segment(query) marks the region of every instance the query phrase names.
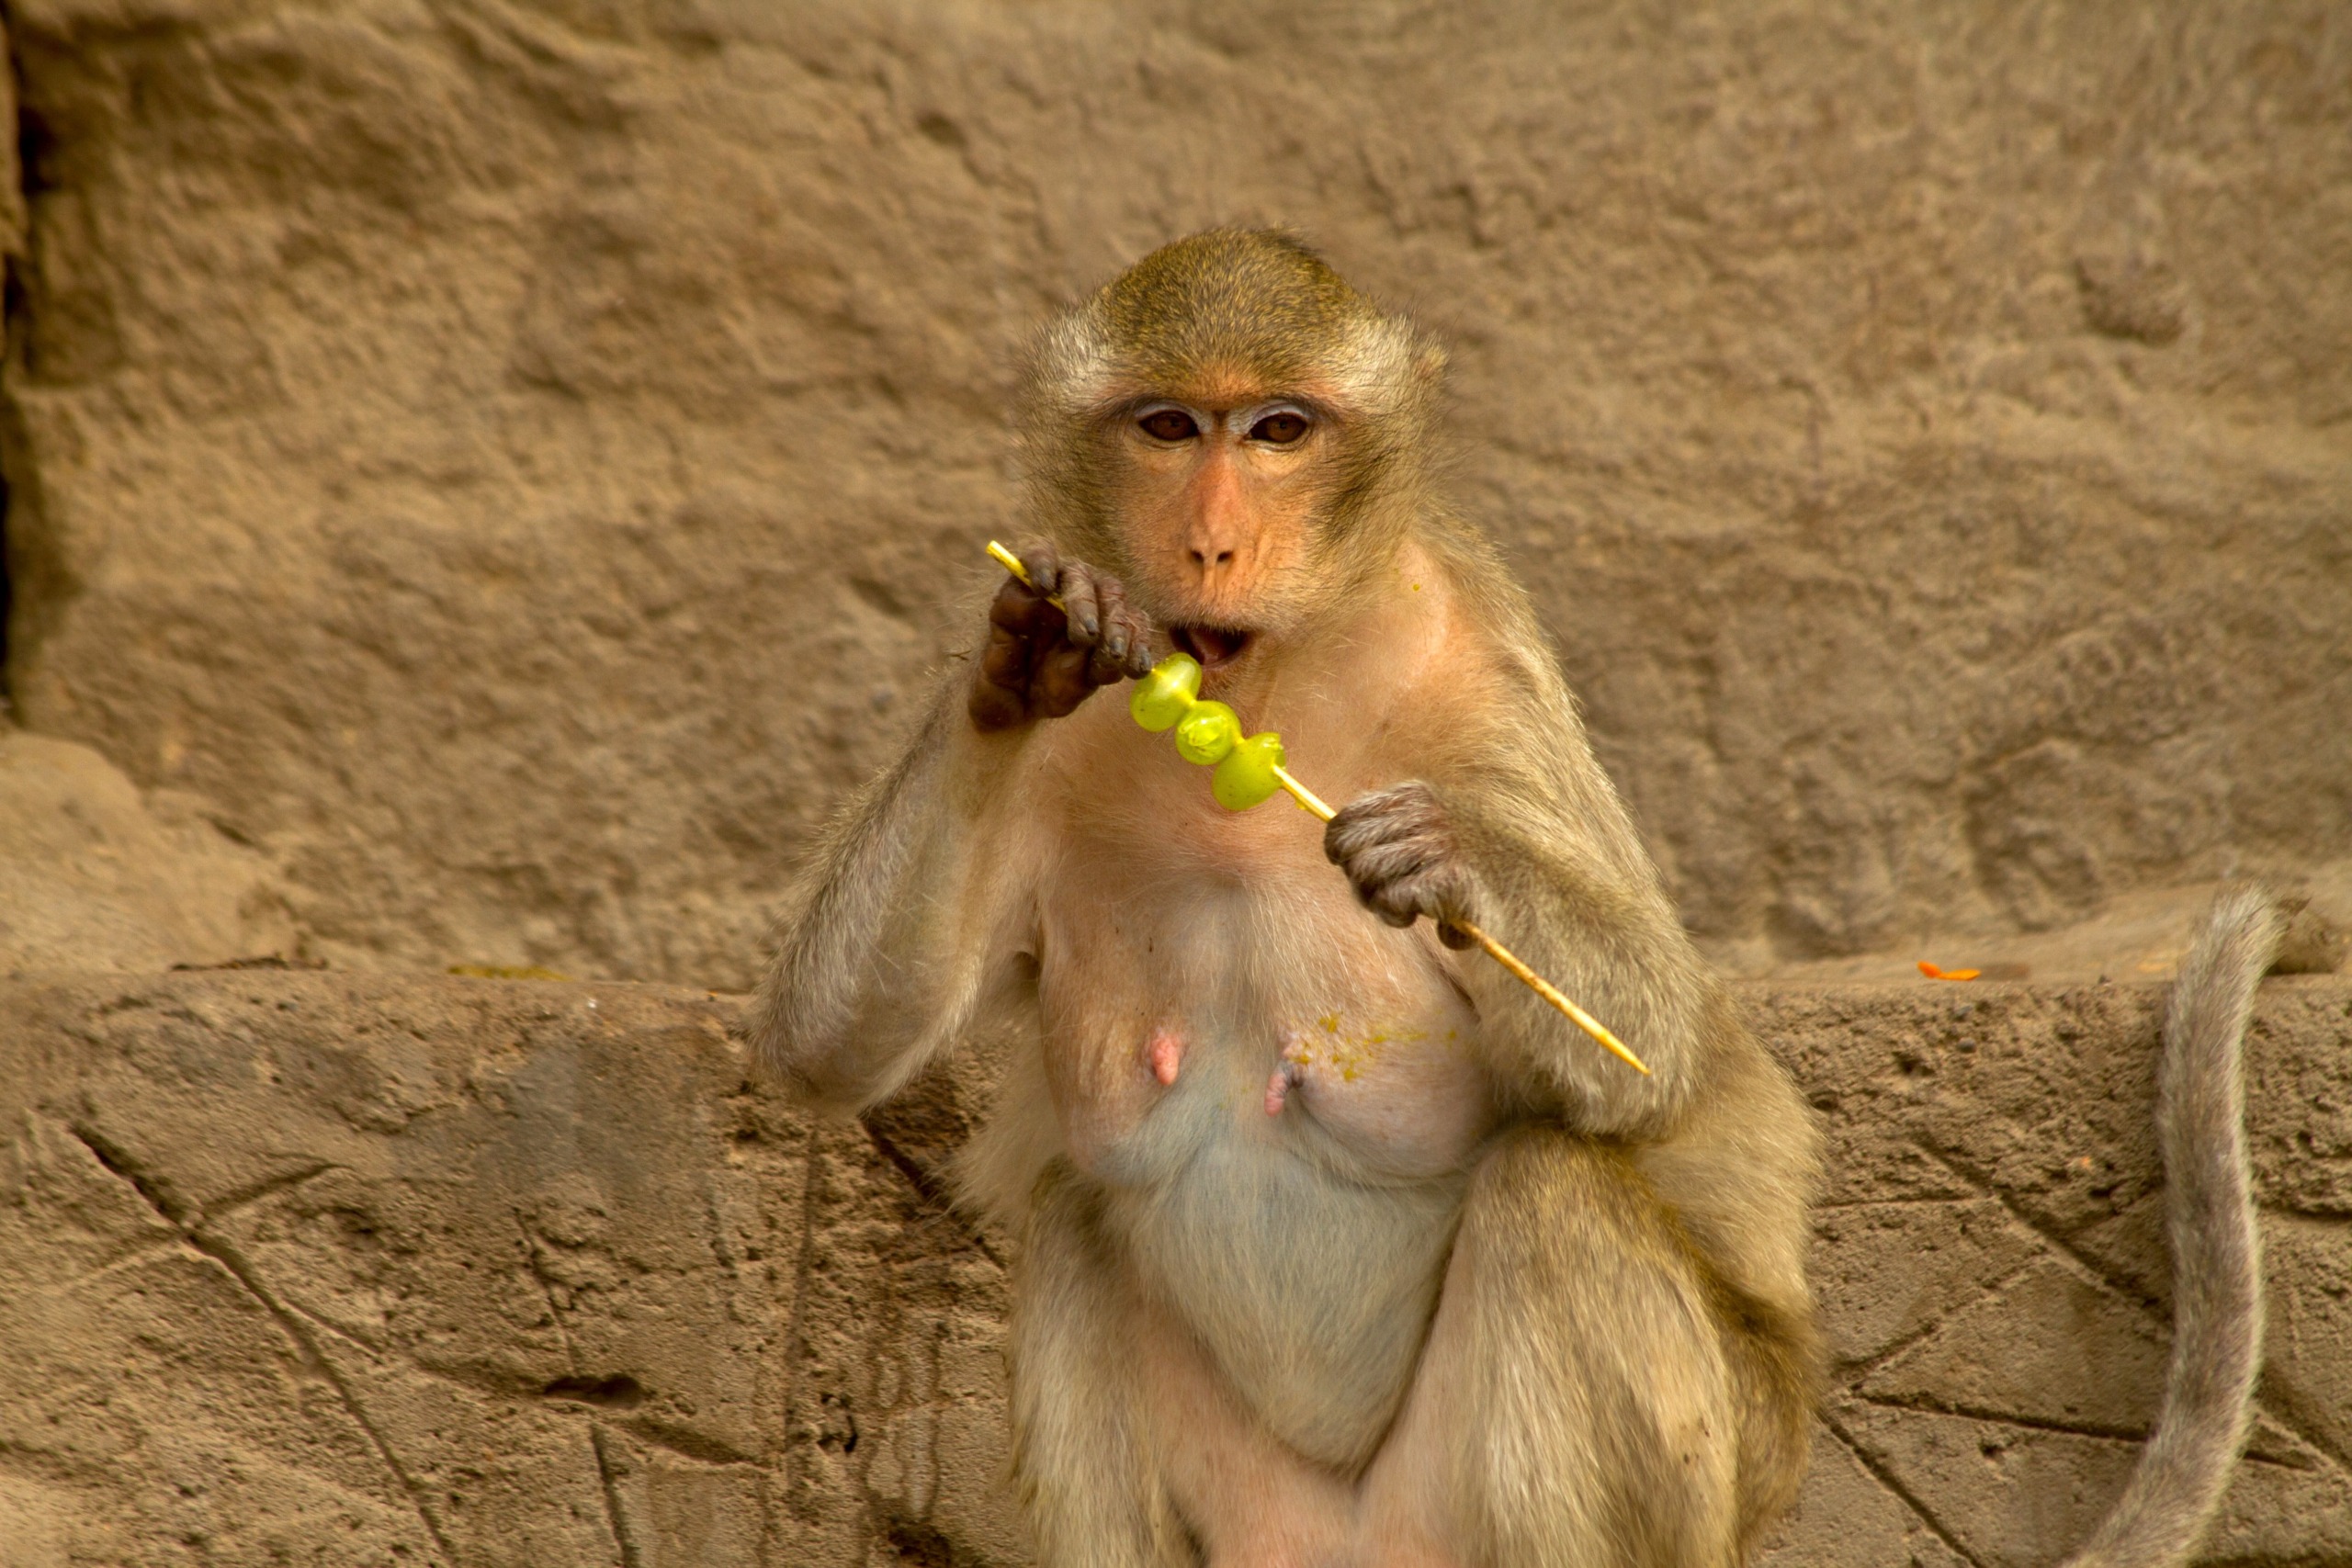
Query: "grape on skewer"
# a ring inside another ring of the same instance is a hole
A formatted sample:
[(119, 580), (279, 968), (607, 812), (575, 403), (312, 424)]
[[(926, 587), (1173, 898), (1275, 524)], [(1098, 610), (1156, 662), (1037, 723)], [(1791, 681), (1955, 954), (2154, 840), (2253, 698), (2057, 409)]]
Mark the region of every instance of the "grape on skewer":
[[(1215, 767), (1211, 792), (1221, 806), (1237, 812), (1260, 805), (1279, 790), (1288, 792), (1302, 808), (1329, 823), (1335, 810), (1289, 773), (1280, 737), (1272, 731), (1244, 738), (1235, 711), (1223, 703), (1199, 698), (1202, 666), (1181, 650), (1161, 660), (1136, 684), (1130, 698), (1130, 716), (1145, 729), (1158, 732), (1174, 728), (1177, 750), (1188, 761)], [(1646, 1077), (1651, 1070), (1610, 1031), (1476, 925), (1458, 919), (1449, 923), (1613, 1055)], [(987, 552), (1022, 582), (1036, 587), (1018, 556), (992, 539)], [(1048, 595), (1048, 602), (1061, 607), (1060, 599)]]

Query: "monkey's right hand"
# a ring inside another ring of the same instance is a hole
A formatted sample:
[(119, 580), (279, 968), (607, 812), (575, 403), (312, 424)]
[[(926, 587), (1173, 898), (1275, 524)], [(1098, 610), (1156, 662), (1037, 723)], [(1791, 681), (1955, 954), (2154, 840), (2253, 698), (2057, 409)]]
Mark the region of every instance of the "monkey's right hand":
[[(976, 728), (985, 732), (1010, 728), (1041, 716), (1057, 718), (1071, 712), (1099, 686), (1148, 673), (1151, 663), (1147, 623), (1127, 605), (1119, 581), (1080, 562), (1062, 562), (1051, 543), (1024, 544), (1017, 552), (1035, 586), (1009, 574), (989, 610), (989, 634), (968, 696), (967, 710)], [(1057, 595), (1066, 610), (1048, 602)]]

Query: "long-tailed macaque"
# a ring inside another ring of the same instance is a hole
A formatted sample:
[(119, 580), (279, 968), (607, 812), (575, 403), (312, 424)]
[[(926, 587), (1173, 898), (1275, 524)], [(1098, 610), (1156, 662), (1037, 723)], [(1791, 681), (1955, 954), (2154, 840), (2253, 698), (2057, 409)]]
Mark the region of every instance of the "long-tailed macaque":
[[(1028, 380), (1025, 443), (1035, 536), (988, 611), (986, 648), (947, 679), (903, 758), (859, 796), (816, 858), (748, 1027), (764, 1061), (814, 1102), (858, 1109), (881, 1100), (959, 1036), (998, 1027), (1019, 1040), (990, 1123), (966, 1154), (966, 1191), (1020, 1235), (1010, 1352), (1016, 1473), (1043, 1562), (1065, 1568), (1152, 1564), (1736, 1564), (1797, 1491), (1818, 1359), (1804, 1264), (1817, 1143), (1805, 1106), (1692, 949), (1586, 735), (1525, 596), (1486, 542), (1435, 495), (1428, 454), (1442, 354), (1287, 236), (1218, 230), (1158, 250), (1044, 333)], [(1193, 654), (1248, 729), (1279, 729), (1295, 764), (1344, 807), (1324, 830), (1279, 802), (1240, 816), (1098, 688), (1138, 674), (1169, 644)], [(1616, 1031), (1654, 1070), (1629, 1070), (1463, 940), (1458, 921), (1480, 924)]]

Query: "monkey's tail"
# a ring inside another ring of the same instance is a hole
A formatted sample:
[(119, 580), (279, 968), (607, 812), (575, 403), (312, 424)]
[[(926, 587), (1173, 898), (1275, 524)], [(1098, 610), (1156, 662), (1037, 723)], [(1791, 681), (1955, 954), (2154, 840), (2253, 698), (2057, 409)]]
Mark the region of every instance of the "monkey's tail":
[(2154, 1430), (2120, 1501), (2068, 1568), (2167, 1568), (2188, 1562), (2222, 1495), (2250, 1427), (2263, 1325), (2259, 1251), (2244, 1125), (2242, 1045), (2256, 985), (2275, 958), (2286, 920), (2274, 900), (2257, 887), (2236, 887), (2221, 895), (2180, 971), (2170, 998), (2159, 1077), (2157, 1132), (2165, 1177), (2167, 1226), (2173, 1257), (2174, 1332), (2166, 1385)]

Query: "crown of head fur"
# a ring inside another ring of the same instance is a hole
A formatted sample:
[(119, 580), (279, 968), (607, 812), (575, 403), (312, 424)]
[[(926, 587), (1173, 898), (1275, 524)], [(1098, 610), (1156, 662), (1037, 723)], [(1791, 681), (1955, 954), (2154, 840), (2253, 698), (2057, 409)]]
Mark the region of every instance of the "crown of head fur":
[(1282, 231), (1215, 229), (1162, 245), (1044, 330), (1033, 355), (1029, 382), (1033, 415), (1055, 422), (1085, 419), (1139, 391), (1195, 382), (1223, 370), (1246, 370), (1272, 388), (1322, 388), (1351, 412), (1374, 418), (1407, 412), (1433, 389), (1443, 355), (1404, 319), (1383, 312), (1301, 241)]

